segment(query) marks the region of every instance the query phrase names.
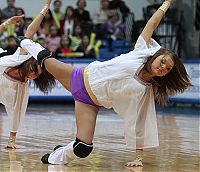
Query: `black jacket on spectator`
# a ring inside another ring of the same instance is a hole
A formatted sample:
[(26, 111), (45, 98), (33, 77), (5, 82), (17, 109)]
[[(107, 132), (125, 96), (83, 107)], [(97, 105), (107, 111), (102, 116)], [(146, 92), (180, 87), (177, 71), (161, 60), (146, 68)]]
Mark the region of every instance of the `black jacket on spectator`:
[(0, 58), (1, 57), (9, 55), (13, 55), (16, 51), (18, 47), (12, 47), (8, 46), (3, 50), (7, 50), (7, 52), (4, 52), (0, 54)]
[(197, 0), (196, 5), (196, 10), (195, 23), (196, 30), (200, 30), (200, 0)]
[(75, 17), (78, 21), (83, 22), (90, 22), (91, 21), (89, 12), (85, 10), (84, 9), (83, 13), (80, 13), (78, 9), (75, 9), (74, 12), (74, 19)]
[(91, 50), (87, 51), (86, 52), (87, 47), (85, 47), (82, 45), (80, 45), (76, 51), (77, 52), (83, 52), (84, 53), (83, 57), (80, 58), (96, 58), (95, 52), (93, 47)]

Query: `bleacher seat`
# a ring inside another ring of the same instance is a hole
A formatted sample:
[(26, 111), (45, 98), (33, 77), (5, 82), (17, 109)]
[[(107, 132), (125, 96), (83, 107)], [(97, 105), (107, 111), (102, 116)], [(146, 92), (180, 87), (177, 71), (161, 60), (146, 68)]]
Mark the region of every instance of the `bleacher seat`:
[(131, 48), (123, 48), (123, 54), (125, 54), (131, 51)]
[(119, 55), (124, 53), (128, 53), (131, 49), (131, 42), (126, 40), (114, 40), (116, 41), (112, 41), (112, 50), (114, 54)]
[(115, 48), (111, 51), (117, 56), (123, 53), (123, 48)]
[(127, 53), (131, 50), (131, 45), (130, 41), (124, 40), (118, 40), (112, 41), (111, 48), (110, 50), (109, 44), (107, 40), (102, 40), (102, 44), (103, 44), (102, 48), (99, 49), (99, 55), (98, 59), (103, 61), (112, 59), (114, 57), (118, 56), (122, 54)]
[(112, 46), (113, 50), (115, 48), (131, 48), (131, 42), (126, 40), (116, 40), (112, 41)]
[(125, 41), (126, 40), (113, 40), (112, 43), (112, 49), (118, 48), (121, 47), (119, 48), (124, 47)]
[(97, 58), (101, 61), (104, 61), (109, 60), (116, 56), (117, 56), (117, 55), (110, 51), (109, 52), (109, 48), (100, 48), (99, 53), (99, 57)]
[(102, 42), (102, 47), (110, 48), (109, 47), (109, 42), (106, 40), (101, 40)]

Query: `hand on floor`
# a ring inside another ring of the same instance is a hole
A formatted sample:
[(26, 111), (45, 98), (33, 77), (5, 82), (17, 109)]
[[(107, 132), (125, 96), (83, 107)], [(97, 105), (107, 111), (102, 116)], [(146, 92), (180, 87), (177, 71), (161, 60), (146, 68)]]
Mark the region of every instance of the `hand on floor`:
[(143, 166), (143, 165), (142, 161), (138, 160), (134, 160), (134, 161), (126, 163), (125, 166), (128, 167), (132, 167)]

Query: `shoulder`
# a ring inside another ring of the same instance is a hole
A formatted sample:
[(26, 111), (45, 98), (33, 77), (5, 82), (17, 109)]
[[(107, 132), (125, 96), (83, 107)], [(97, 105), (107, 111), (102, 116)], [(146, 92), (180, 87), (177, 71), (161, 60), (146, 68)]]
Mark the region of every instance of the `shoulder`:
[(74, 15), (75, 14), (79, 13), (78, 9), (75, 9), (74, 11)]
[(7, 11), (8, 9), (8, 7), (6, 7), (1, 10), (3, 11)]
[(89, 11), (85, 10), (85, 12), (84, 10), (85, 14), (89, 14), (88, 15), (90, 14)]
[[(3, 15), (6, 15), (7, 11), (8, 13), (8, 8), (6, 7), (7, 8), (4, 8), (0, 11), (4, 14)], [(5, 17), (6, 16), (4, 16), (4, 17)]]
[(140, 35), (137, 40), (137, 41), (135, 45), (135, 49), (144, 50), (144, 49), (153, 50), (154, 49), (158, 50), (162, 47), (152, 38), (151, 38), (148, 44), (146, 42), (142, 36), (143, 35)]
[(134, 49), (147, 49), (148, 47), (145, 41), (141, 35), (140, 35), (137, 40), (135, 45)]

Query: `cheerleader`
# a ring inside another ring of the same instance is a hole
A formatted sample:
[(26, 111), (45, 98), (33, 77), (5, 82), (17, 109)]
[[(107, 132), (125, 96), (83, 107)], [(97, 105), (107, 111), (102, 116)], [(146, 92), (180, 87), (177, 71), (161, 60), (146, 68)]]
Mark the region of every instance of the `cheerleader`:
[(66, 146), (56, 146), (51, 154), (45, 154), (41, 159), (43, 163), (58, 164), (67, 164), (71, 161), (77, 158), (85, 158), (92, 152), (93, 146), (93, 140), (97, 114), (101, 106), (108, 108), (113, 108), (115, 112), (121, 116), (124, 122), (126, 145), (136, 151), (136, 158), (124, 165), (126, 166), (142, 166), (142, 155), (143, 149), (157, 147), (159, 144), (155, 105), (155, 101), (160, 104), (166, 104), (169, 96), (176, 93), (182, 92), (187, 88), (192, 85), (184, 66), (176, 54), (169, 50), (162, 48), (156, 41), (151, 38), (154, 31), (156, 29), (168, 8), (169, 8), (173, 0), (165, 0), (158, 10), (153, 15), (149, 20), (138, 39), (134, 50), (126, 54), (123, 54), (108, 61), (102, 62), (96, 61), (91, 63), (85, 68), (77, 68), (59, 61), (52, 57), (51, 53), (46, 49), (42, 48), (39, 44), (33, 43), (34, 51), (30, 47), (31, 42), (28, 38), (21, 41), (21, 47), (37, 59), (39, 64), (54, 76), (66, 89), (71, 92), (75, 102), (75, 110), (77, 129), (76, 138)]
[[(42, 92), (47, 93), (54, 86), (55, 82), (54, 77), (49, 73), (45, 70), (42, 70), (35, 59), (29, 54), (19, 47), (13, 55), (4, 56), (0, 58), (0, 102), (4, 105), (9, 118), (10, 124), (10, 135), (9, 140), (6, 147), (7, 148), (15, 149), (17, 147), (15, 146), (16, 134), (20, 125), (24, 119), (28, 101), (28, 80), (33, 80), (35, 86), (41, 90)], [(39, 14), (28, 27), (25, 36), (30, 39), (31, 39), (38, 29), (50, 5), (51, 0), (45, 0), (45, 5)], [(24, 16), (16, 16), (9, 19), (0, 26), (0, 30), (1, 32), (7, 28), (9, 24), (14, 24)]]

